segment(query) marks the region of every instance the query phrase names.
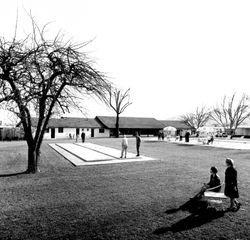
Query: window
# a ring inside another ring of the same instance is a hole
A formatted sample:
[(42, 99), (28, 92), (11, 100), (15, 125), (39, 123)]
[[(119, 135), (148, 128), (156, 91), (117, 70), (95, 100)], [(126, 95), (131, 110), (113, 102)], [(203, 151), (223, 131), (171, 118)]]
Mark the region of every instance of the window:
[(49, 133), (49, 128), (46, 128), (45, 132), (48, 133)]
[(61, 127), (58, 128), (58, 133), (63, 133), (63, 128)]
[(89, 131), (89, 128), (87, 128), (87, 131)]
[(104, 129), (102, 128), (100, 128), (99, 131), (99, 133), (104, 133)]

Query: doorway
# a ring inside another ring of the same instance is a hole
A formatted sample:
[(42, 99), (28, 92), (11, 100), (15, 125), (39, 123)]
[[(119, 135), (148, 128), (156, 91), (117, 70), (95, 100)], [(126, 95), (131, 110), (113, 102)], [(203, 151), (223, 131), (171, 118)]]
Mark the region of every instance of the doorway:
[(51, 138), (55, 138), (55, 128), (51, 128)]

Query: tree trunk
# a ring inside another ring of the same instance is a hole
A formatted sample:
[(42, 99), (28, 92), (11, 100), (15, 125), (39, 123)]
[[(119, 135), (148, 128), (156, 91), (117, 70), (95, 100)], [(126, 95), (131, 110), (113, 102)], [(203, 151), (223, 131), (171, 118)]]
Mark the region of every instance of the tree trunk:
[(116, 120), (116, 126), (115, 124), (116, 129), (115, 134), (118, 139), (119, 137), (119, 116), (117, 113)]
[(230, 131), (231, 137), (230, 135), (230, 139), (233, 139), (233, 137), (235, 133), (234, 134), (234, 129), (231, 129)]
[(39, 172), (38, 164), (40, 157), (40, 153), (39, 149), (38, 151), (36, 150), (32, 147), (28, 146), (28, 166), (26, 172), (29, 173), (35, 173)]

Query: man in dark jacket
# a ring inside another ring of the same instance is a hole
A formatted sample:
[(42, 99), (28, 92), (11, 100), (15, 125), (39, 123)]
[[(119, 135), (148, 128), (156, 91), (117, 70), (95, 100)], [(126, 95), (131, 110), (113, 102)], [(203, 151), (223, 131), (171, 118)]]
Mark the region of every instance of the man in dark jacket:
[(81, 134), (82, 142), (83, 144), (85, 141), (85, 132), (83, 130)]
[(135, 135), (136, 139), (136, 145), (137, 155), (135, 156), (140, 156), (140, 150), (141, 138), (138, 133), (137, 131)]

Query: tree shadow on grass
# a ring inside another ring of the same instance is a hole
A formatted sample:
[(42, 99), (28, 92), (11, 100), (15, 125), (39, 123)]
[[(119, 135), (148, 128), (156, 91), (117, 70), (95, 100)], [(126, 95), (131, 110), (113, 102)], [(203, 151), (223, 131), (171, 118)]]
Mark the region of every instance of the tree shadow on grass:
[(199, 200), (195, 199), (191, 199), (179, 207), (177, 208), (169, 209), (164, 213), (171, 214), (172, 214), (178, 211), (187, 211), (191, 213), (189, 216), (171, 225), (172, 226), (163, 227), (156, 229), (153, 233), (157, 235), (163, 234), (170, 231), (173, 232), (178, 232), (198, 227), (211, 221), (218, 218), (223, 217), (226, 211), (224, 210), (217, 210), (216, 208), (209, 206), (208, 202), (206, 201)]
[(0, 174), (0, 178), (3, 177), (8, 177), (22, 175), (27, 173), (27, 171), (23, 171), (23, 172), (14, 173), (4, 174)]

